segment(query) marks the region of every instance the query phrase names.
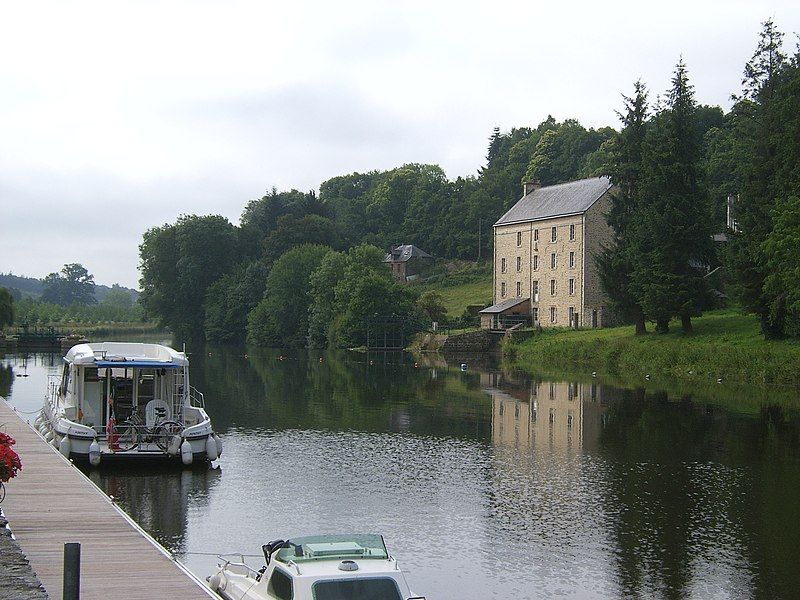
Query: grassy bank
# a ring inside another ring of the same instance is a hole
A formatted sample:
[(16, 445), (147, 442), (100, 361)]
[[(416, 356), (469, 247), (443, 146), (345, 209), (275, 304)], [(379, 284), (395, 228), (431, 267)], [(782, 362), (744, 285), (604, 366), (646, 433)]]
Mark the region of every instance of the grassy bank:
[(796, 341), (766, 341), (761, 334), (756, 319), (733, 311), (717, 311), (693, 320), (695, 332), (687, 336), (680, 332), (679, 323), (672, 323), (672, 333), (661, 335), (653, 333), (635, 337), (632, 326), (593, 330), (546, 330), (526, 341), (506, 347), (507, 359), (516, 367), (529, 372), (574, 368), (606, 374), (617, 380), (640, 381), (648, 375), (654, 378), (703, 382), (722, 380), (754, 384), (774, 384), (800, 387), (800, 343)]

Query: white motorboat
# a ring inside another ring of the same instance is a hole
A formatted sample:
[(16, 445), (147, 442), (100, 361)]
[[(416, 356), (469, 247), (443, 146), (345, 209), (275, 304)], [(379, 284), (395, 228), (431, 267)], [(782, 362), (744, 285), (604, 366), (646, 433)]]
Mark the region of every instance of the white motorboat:
[(277, 540), (261, 546), (266, 563), (257, 571), (242, 562), (232, 562), (221, 557), (218, 572), (208, 578), (209, 586), (226, 600), (425, 600), (411, 591), (395, 559), (389, 555), (382, 536), (374, 535), (328, 535), (300, 537), (289, 540)]
[(104, 342), (75, 345), (65, 355), (62, 373), (50, 377), (45, 405), (35, 421), (36, 429), (66, 457), (89, 461), (93, 466), (114, 459), (178, 459), (187, 465), (200, 460), (216, 460), (222, 452), (221, 439), (213, 432), (210, 420), (205, 410), (203, 395), (190, 385), (187, 354), (162, 345), (141, 343)]

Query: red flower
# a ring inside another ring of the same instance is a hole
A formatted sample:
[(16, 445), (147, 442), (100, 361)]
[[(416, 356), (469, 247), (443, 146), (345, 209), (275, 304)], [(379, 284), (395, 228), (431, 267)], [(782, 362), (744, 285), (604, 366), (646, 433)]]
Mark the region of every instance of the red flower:
[(0, 445), (11, 446), (15, 445), (15, 440), (9, 435), (5, 433), (1, 432), (0, 433)]
[(17, 453), (8, 445), (0, 444), (0, 481), (5, 482), (16, 476), (18, 471), (22, 469), (21, 461)]

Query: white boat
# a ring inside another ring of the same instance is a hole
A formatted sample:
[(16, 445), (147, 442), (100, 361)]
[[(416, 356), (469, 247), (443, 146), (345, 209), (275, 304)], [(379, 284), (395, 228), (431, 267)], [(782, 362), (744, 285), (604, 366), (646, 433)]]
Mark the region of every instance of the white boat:
[(36, 429), (66, 457), (86, 461), (95, 466), (113, 459), (173, 459), (187, 465), (200, 460), (216, 460), (222, 452), (221, 439), (213, 432), (210, 420), (205, 410), (203, 395), (190, 385), (187, 354), (162, 345), (141, 343), (104, 342), (75, 345), (66, 353), (62, 373), (50, 377), (45, 404), (35, 422)]
[(300, 537), (289, 540), (277, 540), (262, 546), (266, 564), (257, 571), (243, 562), (231, 562), (221, 557), (218, 572), (207, 578), (210, 587), (226, 600), (424, 600), (423, 596), (417, 596), (411, 591), (395, 559), (389, 555), (382, 536), (373, 535), (328, 535)]

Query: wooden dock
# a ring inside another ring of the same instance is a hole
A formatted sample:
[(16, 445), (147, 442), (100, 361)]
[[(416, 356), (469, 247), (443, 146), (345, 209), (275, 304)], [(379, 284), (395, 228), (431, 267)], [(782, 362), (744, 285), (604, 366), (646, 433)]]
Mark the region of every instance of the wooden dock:
[(17, 441), (15, 448), (21, 458), (23, 469), (18, 476), (7, 484), (3, 509), (13, 533), (52, 600), (62, 599), (63, 573), (63, 543), (68, 542), (81, 542), (81, 600), (116, 598), (130, 600), (151, 600), (155, 598), (168, 598), (176, 600), (218, 598), (203, 583), (170, 557), (167, 552), (140, 528), (82, 473), (46, 442), (0, 397), (0, 426)]

